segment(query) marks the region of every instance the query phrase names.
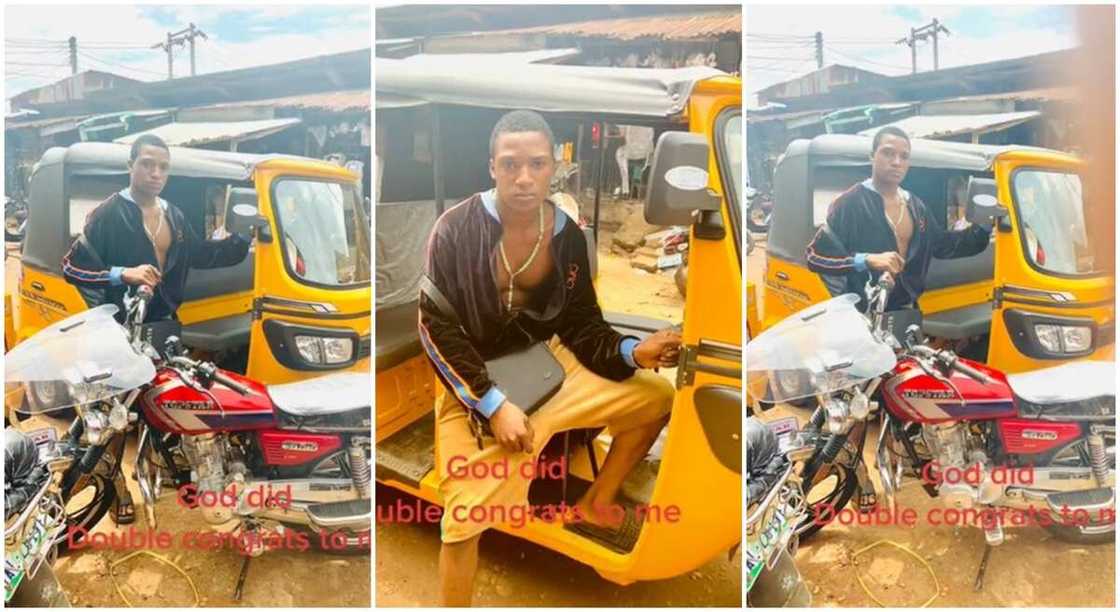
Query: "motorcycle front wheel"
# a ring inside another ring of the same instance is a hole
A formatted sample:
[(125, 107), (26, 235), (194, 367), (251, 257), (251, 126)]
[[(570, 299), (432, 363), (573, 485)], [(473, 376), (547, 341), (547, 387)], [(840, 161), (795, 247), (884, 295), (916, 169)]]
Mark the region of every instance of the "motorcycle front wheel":
[(66, 529), (59, 543), (60, 551), (65, 552), (69, 551), (72, 544), (76, 544), (84, 540), (88, 532), (92, 531), (109, 510), (117, 495), (111, 478), (101, 473), (91, 473), (80, 479), (69, 490), (61, 492), (66, 512)]
[(859, 482), (853, 468), (835, 461), (826, 464), (822, 463), (822, 449), (818, 449), (809, 459), (802, 472), (802, 488), (806, 502), (806, 515), (797, 528), (802, 543), (816, 533), (835, 517), (835, 513), (843, 509), (851, 499)]

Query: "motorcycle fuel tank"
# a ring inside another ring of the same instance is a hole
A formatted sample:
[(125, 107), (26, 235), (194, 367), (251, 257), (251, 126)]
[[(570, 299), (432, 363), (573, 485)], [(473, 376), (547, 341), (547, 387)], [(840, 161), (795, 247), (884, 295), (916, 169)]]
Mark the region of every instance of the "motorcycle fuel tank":
[(987, 385), (957, 372), (951, 372), (949, 379), (960, 393), (960, 395), (942, 381), (927, 374), (910, 359), (899, 363), (892, 376), (884, 385), (884, 398), (888, 409), (895, 415), (905, 421), (924, 423), (935, 423), (949, 421), (987, 420), (1018, 416), (1012, 392), (1003, 373), (979, 363), (962, 359), (961, 361), (984, 373), (997, 383), (993, 385)]
[(225, 375), (248, 387), (252, 393), (244, 396), (215, 382), (208, 393), (201, 392), (183, 382), (176, 372), (160, 369), (150, 389), (143, 394), (141, 403), (146, 419), (160, 430), (180, 434), (199, 434), (212, 432), (256, 430), (272, 428), (275, 424), (273, 405), (262, 384), (234, 373), (222, 371)]

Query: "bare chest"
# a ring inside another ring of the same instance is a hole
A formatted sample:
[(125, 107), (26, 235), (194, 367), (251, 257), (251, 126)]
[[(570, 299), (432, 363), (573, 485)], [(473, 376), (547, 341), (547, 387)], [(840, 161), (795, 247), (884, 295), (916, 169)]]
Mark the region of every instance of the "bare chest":
[[(515, 308), (529, 303), (533, 292), (547, 280), (553, 269), (553, 258), (551, 252), (552, 233), (546, 231), (537, 246), (537, 235), (504, 237), (502, 243), (496, 251), (496, 278), (499, 294), (503, 304), (508, 306), (512, 292), (512, 303)], [(501, 255), (504, 247), (505, 258)]]
[(905, 258), (914, 232), (914, 221), (903, 199), (899, 198), (892, 202), (890, 201), (884, 203), (885, 213), (896, 239), (899, 254)]
[(143, 211), (142, 220), (146, 237), (152, 244), (160, 270), (165, 269), (166, 257), (172, 241), (172, 236), (170, 224), (164, 211), (157, 209)]

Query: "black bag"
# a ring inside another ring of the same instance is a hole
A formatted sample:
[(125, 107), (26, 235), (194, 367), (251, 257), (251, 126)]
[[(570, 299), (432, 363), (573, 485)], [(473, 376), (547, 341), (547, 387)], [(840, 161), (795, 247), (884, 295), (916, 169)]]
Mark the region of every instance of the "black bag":
[[(565, 373), (562, 366), (551, 352), (545, 342), (538, 342), (485, 361), (487, 372), (494, 384), (505, 393), (507, 400), (522, 409), (526, 415), (530, 415), (542, 406), (559, 391), (564, 381)], [(434, 303), (436, 307), (443, 315), (462, 328), (462, 324), (456, 312), (443, 294), (426, 274), (420, 277), (420, 292)], [(483, 436), (492, 436), (488, 421), (475, 411), (467, 411), (481, 450)]]

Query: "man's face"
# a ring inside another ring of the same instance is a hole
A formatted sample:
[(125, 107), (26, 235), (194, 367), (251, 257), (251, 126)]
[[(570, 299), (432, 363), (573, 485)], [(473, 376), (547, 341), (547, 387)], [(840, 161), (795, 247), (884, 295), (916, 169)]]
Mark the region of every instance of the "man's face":
[(883, 136), (878, 147), (872, 155), (872, 177), (876, 182), (897, 186), (902, 182), (908, 170), (910, 163), (910, 146), (906, 139), (892, 134), (888, 134)]
[(540, 132), (510, 132), (498, 134), (490, 163), (490, 173), (495, 182), (498, 198), (505, 206), (518, 210), (532, 210), (541, 205), (548, 194), (549, 185), (554, 171), (554, 164), (551, 147), (545, 134)]
[(169, 173), (170, 161), (169, 152), (161, 147), (143, 144), (136, 159), (130, 163), (130, 190), (149, 197), (159, 196), (166, 184)]

